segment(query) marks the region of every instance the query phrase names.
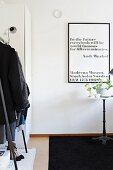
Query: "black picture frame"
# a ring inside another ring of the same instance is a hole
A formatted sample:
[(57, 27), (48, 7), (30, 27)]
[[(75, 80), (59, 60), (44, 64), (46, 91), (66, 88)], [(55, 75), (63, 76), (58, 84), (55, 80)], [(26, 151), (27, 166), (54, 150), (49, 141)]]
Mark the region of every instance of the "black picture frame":
[(110, 23), (68, 23), (68, 83), (95, 83), (99, 81), (100, 79), (105, 82), (111, 77), (108, 74), (110, 70)]

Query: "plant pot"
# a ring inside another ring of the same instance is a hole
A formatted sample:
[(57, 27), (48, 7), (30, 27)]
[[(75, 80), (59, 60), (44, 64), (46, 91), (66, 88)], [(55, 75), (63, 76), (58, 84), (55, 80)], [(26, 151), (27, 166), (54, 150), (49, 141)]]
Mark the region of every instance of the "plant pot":
[(100, 96), (105, 96), (106, 92), (106, 88), (102, 88), (100, 89), (96, 89), (97, 94), (100, 94)]

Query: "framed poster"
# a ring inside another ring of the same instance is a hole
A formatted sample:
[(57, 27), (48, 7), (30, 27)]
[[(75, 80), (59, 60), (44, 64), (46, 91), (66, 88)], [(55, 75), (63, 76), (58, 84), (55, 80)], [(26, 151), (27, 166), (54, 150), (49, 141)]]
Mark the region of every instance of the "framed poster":
[(110, 78), (108, 74), (110, 70), (110, 23), (68, 23), (68, 82), (71, 83), (80, 83), (85, 82), (83, 83), (92, 82), (98, 82), (101, 78), (101, 80), (106, 82), (106, 80)]

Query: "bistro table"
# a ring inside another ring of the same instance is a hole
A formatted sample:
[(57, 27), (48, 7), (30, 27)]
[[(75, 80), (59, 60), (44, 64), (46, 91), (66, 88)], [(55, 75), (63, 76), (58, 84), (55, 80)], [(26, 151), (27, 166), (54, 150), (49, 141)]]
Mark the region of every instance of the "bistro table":
[(113, 140), (113, 138), (107, 136), (106, 133), (106, 120), (105, 116), (106, 110), (106, 100), (113, 99), (113, 96), (101, 96), (97, 98), (95, 96), (95, 100), (96, 99), (104, 101), (102, 102), (103, 106), (103, 132), (102, 136), (96, 137), (91, 138), (94, 140), (98, 140), (102, 141), (102, 144), (106, 144), (107, 141), (112, 140)]

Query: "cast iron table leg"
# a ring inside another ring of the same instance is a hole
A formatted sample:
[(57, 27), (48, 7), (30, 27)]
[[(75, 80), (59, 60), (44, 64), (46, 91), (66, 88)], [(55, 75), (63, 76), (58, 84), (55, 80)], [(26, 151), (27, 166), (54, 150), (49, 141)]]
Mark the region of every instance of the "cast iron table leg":
[(105, 112), (106, 112), (105, 107), (105, 100), (107, 99), (102, 99), (103, 101), (103, 135), (99, 137), (95, 137), (91, 139), (95, 140), (99, 140), (102, 141), (102, 144), (107, 144), (105, 143), (109, 140), (113, 140), (113, 138), (106, 136), (106, 125)]

